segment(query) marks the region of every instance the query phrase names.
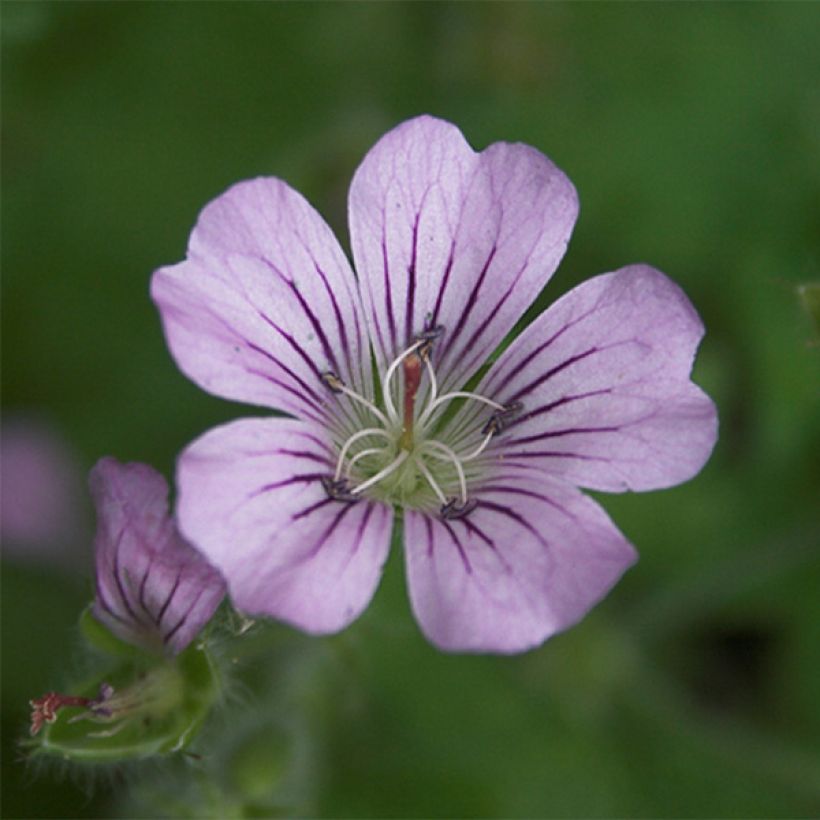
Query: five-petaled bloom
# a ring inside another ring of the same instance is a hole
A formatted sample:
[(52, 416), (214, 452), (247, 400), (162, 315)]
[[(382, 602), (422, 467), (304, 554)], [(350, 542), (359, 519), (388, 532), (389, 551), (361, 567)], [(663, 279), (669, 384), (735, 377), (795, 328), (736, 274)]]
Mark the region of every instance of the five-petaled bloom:
[(138, 463), (122, 464), (107, 456), (96, 464), (90, 475), (90, 486), (97, 512), (97, 531), (95, 541), (96, 573), (96, 594), (92, 611), (95, 617), (122, 640), (153, 652), (176, 655), (192, 641), (211, 617), (224, 595), (224, 583), (216, 570), (182, 538), (168, 512), (168, 487), (164, 478), (149, 466)]
[(304, 199), (279, 179), (261, 178), (236, 184), (204, 209), (192, 234), (185, 262), (156, 271), (151, 288), (170, 348), (180, 368), (203, 388), (219, 396), (285, 411), (294, 418), (250, 418), (218, 427), (191, 444), (178, 460), (179, 516), (181, 530), (223, 573), (236, 606), (249, 613), (271, 615), (315, 634), (338, 631), (359, 615), (374, 593), (390, 542), (395, 509), (402, 511), (407, 574), (413, 610), (426, 636), (443, 650), (517, 652), (534, 646), (580, 619), (608, 591), (635, 558), (635, 552), (600, 507), (577, 488), (618, 492), (669, 487), (699, 472), (716, 441), (716, 408), (688, 376), (703, 326), (686, 296), (666, 276), (642, 264), (594, 278), (571, 291), (530, 324), (485, 371), (485, 363), (552, 275), (566, 247), (579, 208), (573, 185), (545, 156), (526, 145), (497, 143), (475, 154), (455, 125), (421, 116), (387, 133), (365, 157), (350, 186), (349, 218), (356, 277), (329, 227)]

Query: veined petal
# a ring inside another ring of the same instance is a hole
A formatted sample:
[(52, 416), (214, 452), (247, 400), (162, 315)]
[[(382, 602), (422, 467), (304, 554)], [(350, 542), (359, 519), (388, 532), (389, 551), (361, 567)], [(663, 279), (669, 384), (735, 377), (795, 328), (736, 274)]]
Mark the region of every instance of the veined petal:
[(179, 652), (186, 647), (208, 621), (224, 595), (224, 585), (218, 573), (181, 537), (168, 513), (168, 486), (163, 477), (149, 466), (140, 463), (121, 464), (112, 458), (102, 458), (91, 472), (90, 485), (97, 510), (98, 526), (95, 542), (97, 592), (93, 610), (95, 617), (123, 640), (153, 650)]
[(708, 459), (717, 438), (717, 412), (710, 398), (689, 379), (692, 363), (704, 327), (686, 295), (667, 276), (645, 265), (634, 265), (590, 279), (565, 295), (529, 326), (507, 349), (476, 390), (503, 403), (520, 401), (524, 408), (487, 452), (507, 462), (526, 463), (580, 485), (602, 491), (649, 490), (675, 485), (694, 476)]
[(182, 530), (223, 573), (236, 607), (250, 614), (273, 616), (314, 634), (335, 632), (350, 624), (368, 604), (378, 583), (389, 546), (393, 513), (387, 506), (363, 500), (352, 504), (329, 500), (320, 480), (332, 473), (335, 463), (329, 438), (322, 428), (288, 419), (245, 419), (211, 430), (184, 450), (178, 463), (179, 517)]
[(414, 511), (405, 514), (405, 547), (408, 579), (412, 609), (427, 638), (439, 648), (451, 651), (514, 653), (535, 647), (555, 633), (574, 624), (604, 596), (636, 558), (635, 551), (595, 502), (568, 484), (523, 468), (501, 471), (474, 491), (479, 504), (466, 518), (446, 521)]
[(226, 398), (278, 408), (315, 421), (326, 418), (327, 391), (320, 374), (331, 370), (359, 390), (371, 383), (370, 367), (356, 281), (340, 246), (325, 222), (303, 197), (277, 178), (261, 178), (236, 184), (204, 208), (191, 235), (186, 262), (157, 270), (152, 281), (152, 296), (160, 311), (169, 347), (180, 368), (204, 389)]
[(349, 215), (353, 255), (360, 278), (367, 321), (380, 365), (386, 364), (424, 328), (442, 325), (445, 333), (436, 343), (433, 354), (443, 390), (463, 384), (495, 348), (550, 278), (564, 253), (578, 210), (576, 191), (565, 175), (537, 150), (521, 144), (495, 143), (479, 154), (473, 151), (455, 125), (426, 116), (403, 123), (383, 137), (369, 152), (355, 174), (349, 194)]

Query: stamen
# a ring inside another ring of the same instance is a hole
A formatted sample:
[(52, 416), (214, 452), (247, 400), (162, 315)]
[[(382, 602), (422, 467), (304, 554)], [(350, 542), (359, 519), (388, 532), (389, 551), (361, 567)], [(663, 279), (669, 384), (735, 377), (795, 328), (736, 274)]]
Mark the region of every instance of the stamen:
[(368, 448), (361, 451), (348, 462), (345, 472), (346, 479), (349, 479), (351, 475), (353, 467), (357, 461), (367, 456), (386, 452), (386, 448)]
[(353, 488), (349, 491), (351, 495), (360, 493), (365, 489), (375, 484), (395, 471), (405, 460), (409, 455), (408, 451), (402, 450), (393, 462), (383, 469), (362, 483)]
[(495, 434), (495, 431), (490, 431), (480, 445), (470, 454), (461, 458), (462, 463), (463, 462), (469, 461), (474, 459), (483, 452)]
[(453, 498), (441, 507), (440, 512), (441, 517), (446, 520), (455, 520), (463, 518), (478, 506), (478, 500), (473, 498), (459, 505)]
[(441, 324), (432, 328), (423, 331), (417, 336), (417, 340), (422, 341), (424, 344), (419, 348), (418, 353), (422, 359), (427, 360), (429, 356), (432, 347), (432, 343), (444, 333), (444, 328)]
[(501, 432), (512, 417), (524, 408), (521, 402), (515, 401), (507, 405), (501, 406), (491, 417), (481, 430), (482, 434), (497, 434)]
[(351, 446), (359, 439), (369, 436), (380, 436), (390, 441), (391, 437), (384, 429), (378, 428), (368, 428), (359, 431), (348, 438), (341, 450), (337, 462), (336, 469), (334, 475), (334, 481), (338, 481), (341, 475), (345, 457)]
[[(390, 390), (390, 383), (394, 373), (405, 357), (417, 349), (424, 344), (424, 340), (419, 339), (415, 342), (392, 362), (385, 374), (382, 381), (382, 392), (387, 414), (392, 422), (395, 423), (399, 420)], [(386, 427), (388, 422), (385, 422)]]
[(349, 487), (346, 479), (335, 480), (328, 476), (323, 476), (320, 480), (322, 485), (330, 499), (341, 502), (352, 503), (360, 500), (357, 496), (353, 495)]
[(474, 393), (463, 391), (454, 391), (440, 396), (429, 403), (419, 419), (419, 426), (422, 427), (438, 405), (450, 400), (457, 398), (462, 398), (471, 399), (485, 403), (499, 411), (504, 410), (504, 406), (492, 400)]
[[(444, 458), (452, 462), (456, 469), (458, 475), (461, 491), (462, 503), (466, 503), (467, 499), (467, 491), (466, 478), (460, 461), (455, 452), (445, 445), (435, 440), (425, 441), (423, 447), (428, 448), (432, 447), (438, 449), (444, 454)], [(442, 456), (437, 456), (433, 453), (435, 457), (442, 458)]]
[(447, 504), (447, 499), (435, 480), (432, 474), (425, 464), (424, 464), (422, 459), (418, 458), (415, 463), (422, 473), (443, 506)]
[(435, 403), (438, 393), (438, 387), (434, 369), (429, 359), (429, 356), (421, 355), (422, 359), (425, 363), (426, 369), (430, 383), (430, 401)]
[(322, 374), (322, 379), (332, 392), (336, 394), (343, 394), (358, 402), (369, 409), (382, 423), (385, 427), (390, 426), (387, 417), (371, 402), (346, 386), (344, 383), (335, 373), (329, 371)]

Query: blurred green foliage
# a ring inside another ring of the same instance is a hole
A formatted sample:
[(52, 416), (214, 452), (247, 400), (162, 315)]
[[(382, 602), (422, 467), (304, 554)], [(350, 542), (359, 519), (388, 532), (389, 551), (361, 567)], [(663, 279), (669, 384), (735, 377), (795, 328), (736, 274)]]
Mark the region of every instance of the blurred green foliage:
[(256, 175), (280, 175), (305, 194), (345, 238), (345, 189), (359, 159), (379, 135), (403, 119), (425, 111), (455, 121), (476, 148), (497, 140), (527, 141), (548, 154), (578, 186), (583, 210), (566, 259), (530, 316), (587, 276), (643, 260), (675, 277), (699, 308), (708, 330), (694, 374), (721, 408), (721, 438), (711, 463), (691, 484), (658, 494), (603, 497), (604, 505), (641, 552), (642, 560), (585, 622), (536, 651), (514, 658), (444, 656), (425, 643), (412, 620), (396, 548), (372, 608), (338, 638), (309, 639), (277, 626), (256, 626), (223, 659), (237, 671), (224, 708), (194, 748), (199, 758), (73, 777), (21, 763), (14, 739), (26, 730), (27, 699), (71, 681), (76, 669), (74, 620), (90, 596), (88, 553), (75, 544), (73, 572), (7, 554), (3, 574), (3, 807), (5, 816), (257, 816), (304, 813), (326, 816), (807, 816), (820, 814), (820, 385), (816, 334), (797, 287), (820, 280), (820, 6), (813, 4), (476, 4), (60, 3), (7, 1), (2, 4), (3, 203), (3, 418), (36, 416), (58, 428), (88, 468), (102, 454), (152, 463), (170, 475), (176, 453), (196, 435), (222, 420), (253, 412), (206, 395), (179, 374), (167, 353), (147, 286), (153, 268), (183, 258), (188, 232), (200, 208), (232, 182)]

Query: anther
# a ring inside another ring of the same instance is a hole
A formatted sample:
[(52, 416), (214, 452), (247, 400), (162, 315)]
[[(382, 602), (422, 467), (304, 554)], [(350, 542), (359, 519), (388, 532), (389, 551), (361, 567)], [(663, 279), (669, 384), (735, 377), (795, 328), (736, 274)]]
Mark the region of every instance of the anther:
[(433, 342), (439, 338), (444, 332), (444, 328), (441, 324), (432, 328), (424, 330), (416, 336), (416, 341), (424, 342), (418, 349), (418, 354), (423, 361), (427, 361), (432, 348)]
[(328, 371), (321, 374), (321, 379), (334, 394), (343, 394), (344, 382), (339, 377), (339, 376), (331, 371)]
[(440, 514), (442, 519), (447, 520), (457, 520), (465, 517), (478, 506), (478, 500), (474, 498), (468, 499), (462, 503), (458, 503), (456, 499), (451, 499), (440, 507)]
[(481, 428), (481, 433), (485, 435), (489, 434), (496, 435), (502, 432), (511, 419), (523, 409), (523, 404), (518, 401), (514, 401), (495, 411), (485, 425)]
[(329, 476), (323, 476), (320, 480), (325, 491), (330, 499), (341, 502), (352, 503), (360, 500), (360, 496), (354, 495), (351, 491), (346, 479), (335, 479)]

